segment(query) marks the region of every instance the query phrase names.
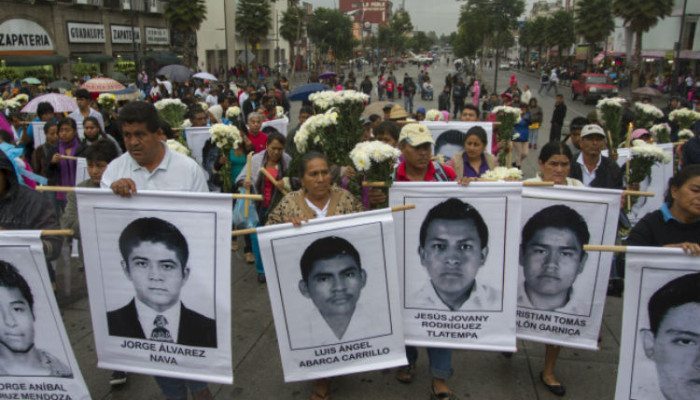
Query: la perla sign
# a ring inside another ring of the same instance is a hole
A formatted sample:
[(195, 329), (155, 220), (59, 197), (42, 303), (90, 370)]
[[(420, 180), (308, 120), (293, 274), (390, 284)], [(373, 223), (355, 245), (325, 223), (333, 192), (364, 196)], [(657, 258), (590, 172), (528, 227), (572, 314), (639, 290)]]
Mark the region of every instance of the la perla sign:
[(14, 52), (19, 51), (33, 51), (42, 52), (54, 50), (54, 45), (48, 32), (36, 22), (24, 19), (10, 19), (0, 24), (0, 53)]

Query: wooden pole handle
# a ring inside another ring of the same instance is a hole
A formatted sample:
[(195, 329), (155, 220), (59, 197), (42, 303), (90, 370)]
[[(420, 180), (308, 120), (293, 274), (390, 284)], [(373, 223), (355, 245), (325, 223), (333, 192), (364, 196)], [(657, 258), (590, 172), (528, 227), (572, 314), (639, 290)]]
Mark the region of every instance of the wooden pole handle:
[(593, 245), (587, 244), (582, 247), (586, 251), (612, 252), (617, 252), (622, 253), (627, 251), (627, 246), (617, 245)]
[(41, 232), (41, 236), (73, 236), (74, 232), (72, 229), (54, 229), (52, 230), (42, 230)]
[(261, 168), (260, 171), (273, 185), (285, 195), (288, 194), (288, 189), (284, 188), (277, 187), (277, 181), (265, 168)]

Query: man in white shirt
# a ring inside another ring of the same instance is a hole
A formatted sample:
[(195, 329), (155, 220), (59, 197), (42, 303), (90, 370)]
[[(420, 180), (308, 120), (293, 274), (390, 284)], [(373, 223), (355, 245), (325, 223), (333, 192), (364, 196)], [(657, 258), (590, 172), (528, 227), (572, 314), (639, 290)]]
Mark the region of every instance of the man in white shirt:
[(74, 94), (78, 105), (78, 109), (70, 113), (69, 117), (76, 121), (80, 138), (82, 138), (83, 126), (84, 119), (88, 117), (95, 117), (98, 121), (102, 132), (105, 132), (105, 127), (103, 118), (100, 112), (90, 107), (91, 102), (92, 100), (89, 92), (85, 89), (77, 89)]
[[(157, 190), (209, 192), (204, 172), (194, 160), (181, 154), (170, 151), (163, 141), (165, 137), (160, 127), (158, 112), (151, 103), (137, 101), (126, 104), (119, 113), (119, 121), (127, 152), (110, 163), (102, 177), (101, 188), (111, 188), (114, 193), (123, 197), (130, 197), (136, 194), (138, 190)], [(187, 398), (189, 390), (196, 400), (204, 400), (213, 399), (206, 382), (160, 377), (154, 377), (165, 397), (169, 399)]]
[(609, 158), (602, 156), (601, 152), (606, 146), (606, 137), (602, 127), (596, 124), (588, 124), (581, 129), (580, 140), (581, 151), (575, 163), (572, 163), (570, 177), (580, 180), (585, 186), (592, 187), (614, 189), (621, 189), (623, 186), (623, 174), (621, 169), (616, 162)]

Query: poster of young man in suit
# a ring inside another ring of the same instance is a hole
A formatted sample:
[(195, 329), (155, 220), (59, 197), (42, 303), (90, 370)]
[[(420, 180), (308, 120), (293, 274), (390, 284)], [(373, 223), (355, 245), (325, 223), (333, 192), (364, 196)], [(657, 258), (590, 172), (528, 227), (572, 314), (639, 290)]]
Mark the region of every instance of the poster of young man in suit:
[(119, 198), (109, 191), (84, 189), (77, 192), (79, 215), (85, 258), (91, 309), (99, 367), (155, 375), (224, 383), (232, 383), (230, 280), (231, 197), (220, 194), (141, 192), (131, 198)]
[(0, 231), (0, 394), (6, 398), (57, 398), (90, 399), (89, 394), (73, 352), (55, 299), (46, 264), (39, 231)]
[(601, 325), (612, 256), (611, 252), (585, 252), (584, 244), (615, 245), (621, 192), (614, 190), (562, 187), (524, 187), (523, 192), (523, 205), (518, 268), (518, 292), (517, 331), (518, 338), (556, 345), (596, 350)]
[(388, 368), (407, 364), (398, 295), (398, 281), (396, 265), (393, 223), (391, 212), (385, 209), (373, 211), (311, 220), (300, 227), (285, 224), (258, 228), (258, 236), (271, 302), (284, 373), (285, 381), (299, 381)]
[(490, 153), (493, 133), (493, 124), (490, 122), (469, 122), (455, 121), (443, 122), (423, 121), (422, 123), (430, 130), (435, 142), (433, 153), (444, 157), (445, 161), (449, 161), (457, 153), (464, 150), (464, 142), (466, 133), (471, 127), (478, 126), (485, 130), (488, 142), (483, 150), (487, 153)]
[(396, 217), (396, 238), (406, 343), (411, 345), (504, 351), (515, 351), (515, 322), (518, 233), (522, 184), (517, 183), (475, 182), (466, 187), (453, 182), (442, 183), (424, 182), (397, 182), (390, 189), (390, 205), (415, 204), (416, 208)]
[(654, 399), (677, 400), (700, 399), (700, 316), (700, 264), (698, 257), (685, 255), (681, 249), (650, 247), (628, 247), (626, 255), (626, 275), (623, 305), (622, 337), (620, 351), (621, 356), (619, 362), (615, 400), (649, 400)]

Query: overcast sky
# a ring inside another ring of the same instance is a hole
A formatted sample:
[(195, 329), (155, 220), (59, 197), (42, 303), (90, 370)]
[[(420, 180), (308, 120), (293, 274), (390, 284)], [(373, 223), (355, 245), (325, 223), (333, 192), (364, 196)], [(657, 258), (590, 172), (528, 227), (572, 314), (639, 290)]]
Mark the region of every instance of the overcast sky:
[[(459, 17), (459, 11), (463, 2), (455, 0), (405, 0), (406, 8), (410, 15), (413, 24), (416, 30), (428, 31), (434, 31), (439, 35), (444, 33), (447, 34), (455, 30)], [(310, 2), (315, 7), (326, 7), (333, 8), (338, 6), (340, 0), (303, 0)], [(394, 10), (398, 9), (402, 4), (402, 0), (392, 0), (394, 5)], [(526, 11), (528, 13), (534, 0), (526, 0)]]

